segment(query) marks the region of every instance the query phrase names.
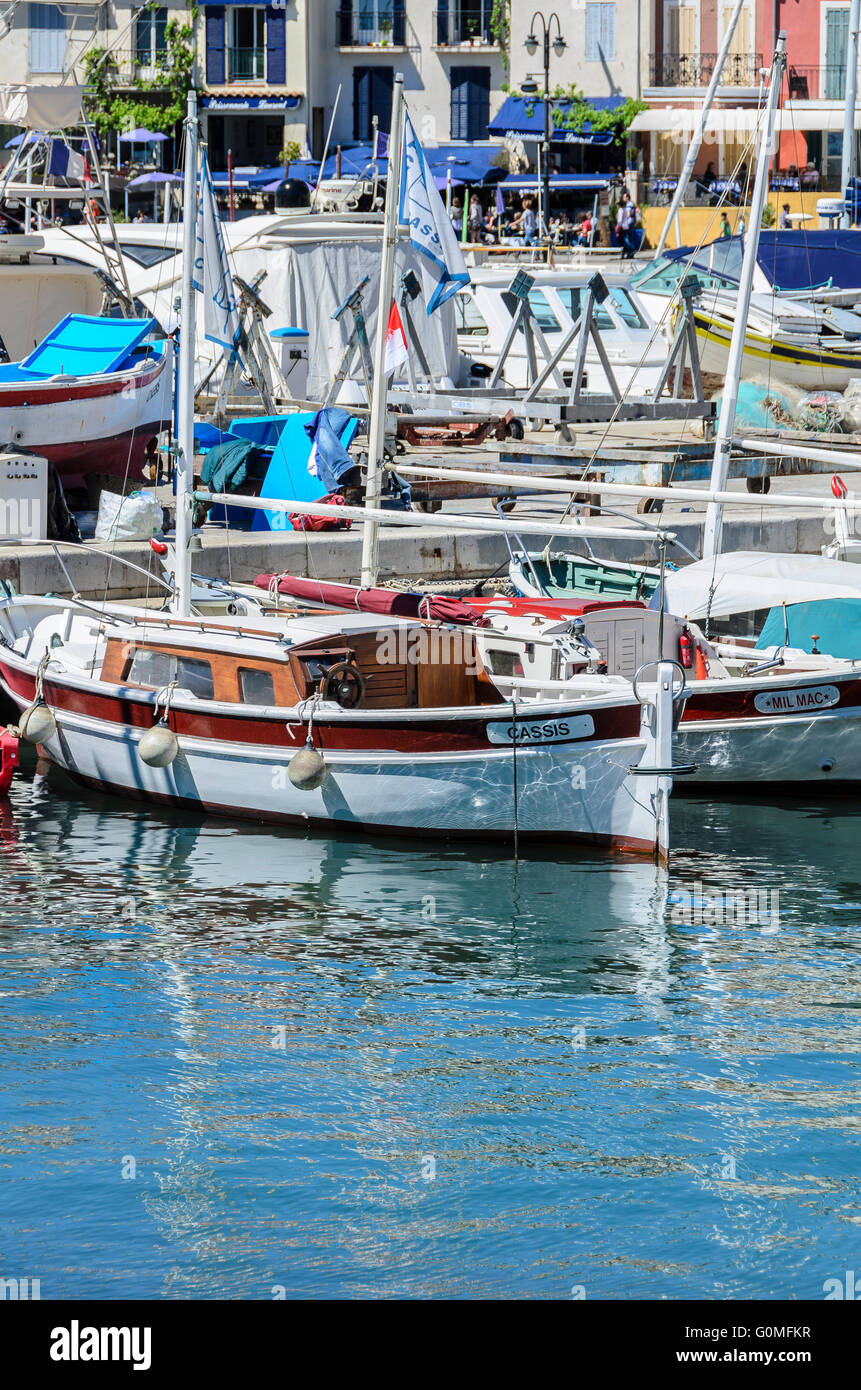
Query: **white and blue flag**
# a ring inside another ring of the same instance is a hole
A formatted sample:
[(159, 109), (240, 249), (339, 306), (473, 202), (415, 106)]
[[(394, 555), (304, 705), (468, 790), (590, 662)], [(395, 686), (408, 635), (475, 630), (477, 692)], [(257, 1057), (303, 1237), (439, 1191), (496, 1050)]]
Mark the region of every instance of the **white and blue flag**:
[(71, 181), (84, 181), (86, 169), (86, 162), (83, 156), (69, 147), (64, 141), (52, 138), (50, 142), (50, 148), (46, 173), (55, 177), (63, 177)]
[(461, 249), (410, 119), (405, 116), (401, 173), (399, 217), (400, 224), (409, 226), (411, 243), (421, 255), (428, 316), (460, 289), (469, 283), (469, 276)]
[(217, 205), (206, 153), (203, 152), (195, 236), (195, 257), (192, 283), (194, 289), (204, 296), (204, 332), (206, 338), (227, 350), (235, 350), (241, 335), (241, 324), (238, 312), (234, 284), (228, 264)]

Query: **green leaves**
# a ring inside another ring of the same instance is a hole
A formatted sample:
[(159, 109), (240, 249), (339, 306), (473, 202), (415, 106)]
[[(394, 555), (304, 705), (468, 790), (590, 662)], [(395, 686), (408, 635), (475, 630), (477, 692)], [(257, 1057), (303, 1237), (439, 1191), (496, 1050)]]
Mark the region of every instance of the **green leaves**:
[[(118, 76), (116, 58), (104, 47), (90, 48), (83, 58), (88, 113), (98, 131), (122, 130), (143, 127), (169, 135), (185, 113), (187, 93), (192, 84), (193, 64), (193, 21), (197, 13), (197, 5), (192, 5), (189, 12), (191, 23), (172, 18), (165, 27), (165, 49), (159, 53), (152, 78), (139, 78), (136, 83), (140, 98), (116, 92)], [(154, 7), (152, 1), (146, 8)]]

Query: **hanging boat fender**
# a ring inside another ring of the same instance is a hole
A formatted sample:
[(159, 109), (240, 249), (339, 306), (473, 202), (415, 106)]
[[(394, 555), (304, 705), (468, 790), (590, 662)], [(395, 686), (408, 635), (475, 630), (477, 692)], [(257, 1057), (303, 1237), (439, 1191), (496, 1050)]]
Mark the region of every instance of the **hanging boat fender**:
[(294, 754), (287, 767), (287, 774), (291, 784), (299, 790), (306, 791), (316, 790), (326, 778), (328, 769), (322, 754), (313, 746), (313, 720), (317, 705), (322, 697), (319, 691), (311, 697), (305, 746)]
[(14, 774), (19, 764), (19, 738), (10, 729), (6, 729), (0, 735), (0, 796), (5, 796), (9, 791)]
[(19, 720), (17, 735), (34, 744), (45, 743), (57, 733), (57, 720), (44, 698), (43, 691), (44, 675), (52, 654), (46, 651), (37, 668), (35, 684), (35, 695), (33, 703), (24, 710)]
[(160, 720), (149, 729), (141, 738), (138, 744), (138, 755), (145, 764), (154, 768), (164, 768), (172, 764), (179, 752), (179, 744), (176, 736), (168, 724), (171, 697), (176, 687), (176, 680), (156, 694), (155, 707), (156, 714), (162, 698), (164, 696), (164, 712)]

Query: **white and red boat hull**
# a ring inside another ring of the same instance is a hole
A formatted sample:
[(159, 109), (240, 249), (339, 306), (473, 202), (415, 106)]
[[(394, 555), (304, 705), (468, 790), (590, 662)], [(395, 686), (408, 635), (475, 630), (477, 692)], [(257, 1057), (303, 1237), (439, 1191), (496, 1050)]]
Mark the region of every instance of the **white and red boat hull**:
[(55, 464), (65, 487), (82, 487), (87, 472), (103, 473), (140, 481), (144, 464), (159, 432), (170, 425), (172, 389), (169, 355), (161, 350), (143, 365), (132, 370), (77, 378), (0, 382), (0, 445), (7, 443), (36, 452)]

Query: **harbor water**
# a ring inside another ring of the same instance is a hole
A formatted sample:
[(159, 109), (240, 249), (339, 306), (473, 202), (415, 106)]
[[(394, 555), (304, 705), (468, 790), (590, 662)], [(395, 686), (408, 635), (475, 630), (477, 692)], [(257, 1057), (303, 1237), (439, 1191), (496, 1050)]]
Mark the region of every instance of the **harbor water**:
[(0, 1158), (4, 1177), (0, 1277), (39, 1280), (41, 1298), (248, 1299), (347, 1297), (638, 1299), (818, 1299), (861, 1258), (858, 1181), (861, 922), (857, 808), (851, 804), (673, 802), (675, 854), (669, 874), (641, 861), (492, 853), (487, 847), (310, 837), (158, 812), (74, 790), (58, 773), (36, 786), (30, 768), (1, 805)]

